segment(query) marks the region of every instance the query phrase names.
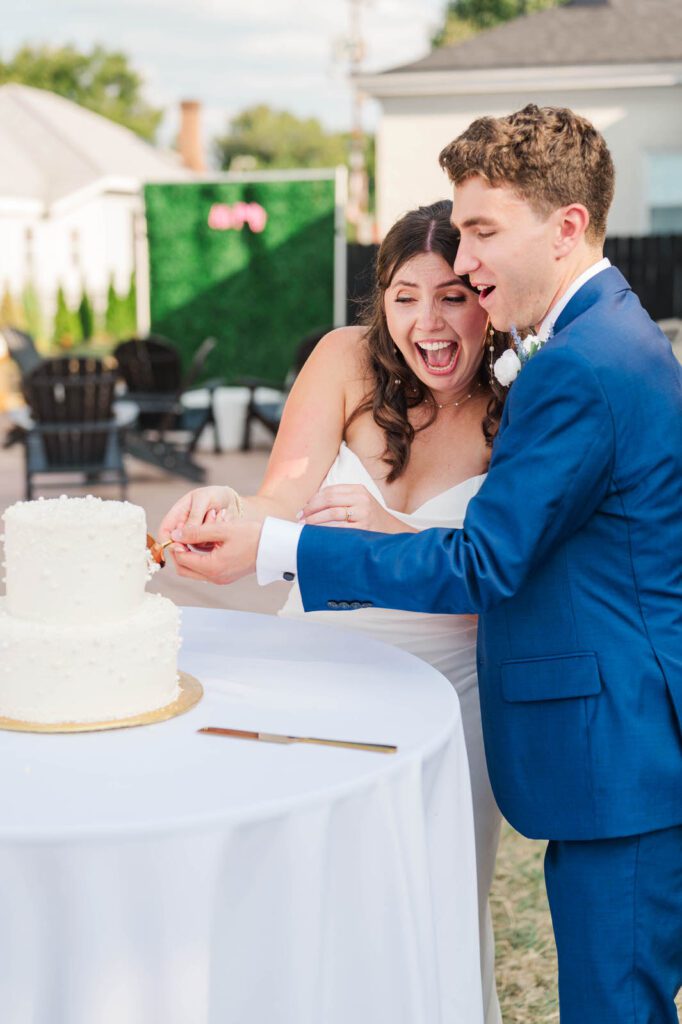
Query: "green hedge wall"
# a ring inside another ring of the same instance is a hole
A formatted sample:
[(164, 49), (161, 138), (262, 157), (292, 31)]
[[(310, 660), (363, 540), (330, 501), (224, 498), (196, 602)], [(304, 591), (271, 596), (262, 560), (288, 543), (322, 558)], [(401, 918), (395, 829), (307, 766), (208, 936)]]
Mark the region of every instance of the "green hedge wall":
[[(150, 260), (150, 288), (152, 332), (164, 335), (178, 346), (186, 363), (203, 338), (211, 334), (220, 341), (209, 368), (211, 375), (223, 375), (229, 382), (247, 374), (283, 381), (301, 336), (333, 321), (334, 226), (334, 180), (240, 183), (163, 184), (145, 186), (145, 198)], [(217, 230), (209, 226), (209, 214), (213, 204), (233, 205), (239, 202), (260, 204), (269, 216), (263, 232), (253, 232), (246, 223), (241, 229)]]

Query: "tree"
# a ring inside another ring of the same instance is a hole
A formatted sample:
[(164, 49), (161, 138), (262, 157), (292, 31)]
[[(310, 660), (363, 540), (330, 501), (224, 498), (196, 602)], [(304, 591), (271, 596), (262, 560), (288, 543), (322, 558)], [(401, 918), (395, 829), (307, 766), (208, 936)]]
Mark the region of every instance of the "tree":
[(122, 313), (123, 300), (119, 295), (115, 288), (112, 275), (109, 282), (105, 315), (104, 321), (106, 333), (118, 341), (123, 336), (122, 325), (123, 318)]
[(245, 158), (251, 158), (251, 166), (255, 168), (274, 168), (331, 167), (346, 163), (348, 158), (348, 137), (342, 133), (327, 132), (316, 118), (300, 119), (289, 112), (274, 110), (266, 105), (258, 105), (244, 110), (231, 120), (226, 134), (213, 140), (214, 151), (221, 168), (227, 170), (236, 162), (243, 167)]
[[(267, 168), (299, 168), (332, 167), (349, 164), (351, 138), (348, 132), (327, 132), (316, 118), (300, 119), (289, 112), (274, 110), (266, 105), (259, 105), (243, 110), (229, 122), (227, 134), (213, 139), (214, 153), (221, 169), (246, 171)], [(375, 158), (374, 136), (365, 135), (365, 163), (368, 179), (371, 210), (374, 202)]]
[(134, 335), (137, 333), (137, 296), (135, 271), (132, 271), (131, 275), (128, 292), (124, 300), (126, 324), (125, 334)]
[(29, 281), (25, 287), (22, 296), (22, 302), (24, 310), (27, 330), (36, 340), (44, 340), (44, 330), (45, 328), (40, 298), (34, 284)]
[(94, 331), (94, 314), (92, 304), (87, 292), (84, 287), (77, 313), (80, 323), (82, 339), (86, 342), (92, 338)]
[(105, 317), (105, 327), (106, 333), (116, 340), (120, 340), (136, 334), (136, 290), (134, 274), (132, 274), (128, 291), (125, 295), (121, 295), (116, 291), (112, 277), (109, 284)]
[(82, 333), (80, 321), (77, 312), (69, 307), (63, 288), (60, 284), (57, 294), (54, 328), (54, 342), (61, 348), (71, 348), (82, 340)]
[(88, 53), (82, 53), (70, 45), (58, 47), (26, 45), (19, 50), (8, 61), (0, 61), (0, 84), (15, 82), (51, 91), (65, 97), (130, 129), (148, 141), (154, 139), (163, 111), (150, 106), (142, 97), (143, 78), (129, 66), (127, 56), (121, 52), (107, 50), (97, 45)]
[(458, 43), (480, 31), (487, 29), (522, 15), (561, 5), (568, 0), (450, 0), (446, 7), (444, 23), (432, 38), (431, 42), (434, 48)]

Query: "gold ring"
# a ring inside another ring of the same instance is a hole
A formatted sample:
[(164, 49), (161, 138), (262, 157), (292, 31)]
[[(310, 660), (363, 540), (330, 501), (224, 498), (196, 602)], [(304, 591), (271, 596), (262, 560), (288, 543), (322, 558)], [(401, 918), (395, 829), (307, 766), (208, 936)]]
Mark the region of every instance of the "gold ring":
[(353, 521), (350, 514), (350, 507), (345, 507), (345, 520), (347, 523), (351, 523)]

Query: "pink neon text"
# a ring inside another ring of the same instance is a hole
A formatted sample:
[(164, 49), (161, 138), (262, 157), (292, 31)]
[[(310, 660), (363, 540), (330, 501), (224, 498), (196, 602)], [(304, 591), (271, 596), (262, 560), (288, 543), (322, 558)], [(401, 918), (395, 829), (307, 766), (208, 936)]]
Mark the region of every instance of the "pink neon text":
[(248, 203), (242, 202), (237, 202), (232, 205), (221, 203), (213, 204), (210, 210), (208, 218), (208, 226), (215, 230), (241, 230), (246, 223), (253, 233), (259, 233), (264, 230), (267, 222), (267, 212), (260, 204), (253, 202)]

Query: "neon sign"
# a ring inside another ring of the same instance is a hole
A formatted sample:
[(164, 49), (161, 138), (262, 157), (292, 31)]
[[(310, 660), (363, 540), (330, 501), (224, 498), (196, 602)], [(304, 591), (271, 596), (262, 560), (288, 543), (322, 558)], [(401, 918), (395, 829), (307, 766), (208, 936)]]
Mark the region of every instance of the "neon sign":
[(253, 233), (261, 233), (265, 228), (268, 217), (266, 210), (259, 204), (254, 202), (237, 202), (231, 205), (223, 203), (216, 203), (211, 206), (208, 217), (208, 224), (209, 228), (222, 231), (227, 230), (241, 230), (246, 223)]

